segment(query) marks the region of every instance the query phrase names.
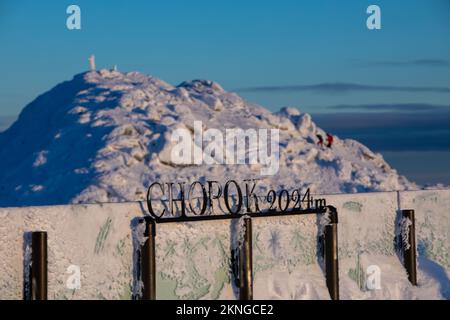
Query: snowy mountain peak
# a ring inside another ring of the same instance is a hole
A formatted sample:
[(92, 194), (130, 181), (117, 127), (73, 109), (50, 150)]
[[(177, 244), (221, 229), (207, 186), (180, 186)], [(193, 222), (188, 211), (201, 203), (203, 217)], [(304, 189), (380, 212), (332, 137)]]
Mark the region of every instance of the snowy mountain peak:
[[(173, 181), (189, 181), (211, 179), (222, 180), (260, 177), (260, 164), (227, 165), (215, 164), (209, 165), (203, 164), (179, 166), (171, 160), (172, 133), (181, 127), (193, 131), (194, 122), (201, 122), (203, 130), (216, 129), (224, 132), (229, 128), (254, 129), (279, 129), (280, 167), (275, 176), (262, 176), (261, 185), (275, 187), (309, 186), (316, 193), (331, 193), (412, 189), (418, 187), (402, 177), (385, 162), (380, 154), (376, 154), (356, 141), (336, 138), (331, 149), (317, 145), (317, 135), (326, 136), (325, 132), (316, 126), (309, 115), (291, 107), (273, 113), (262, 107), (245, 101), (236, 94), (225, 91), (218, 83), (206, 80), (186, 81), (175, 87), (159, 79), (136, 72), (122, 73), (117, 71), (101, 70), (79, 74), (38, 97), (26, 107), (11, 128), (0, 134), (0, 166), (7, 169), (0, 171), (0, 206), (13, 206), (35, 204), (60, 204), (72, 202), (98, 202), (143, 200), (147, 186), (156, 180)], [(268, 188), (262, 187), (260, 193)]]

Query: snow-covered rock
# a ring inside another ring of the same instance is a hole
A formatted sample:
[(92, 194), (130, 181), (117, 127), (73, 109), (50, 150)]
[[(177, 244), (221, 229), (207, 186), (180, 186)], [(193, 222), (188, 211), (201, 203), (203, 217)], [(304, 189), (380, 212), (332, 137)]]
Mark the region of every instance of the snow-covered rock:
[(227, 92), (216, 82), (203, 80), (187, 81), (176, 87), (155, 78), (136, 72), (124, 73), (103, 70), (76, 75), (72, 80), (60, 84), (37, 98), (23, 110), (18, 120), (0, 136), (0, 206), (7, 206), (143, 200), (147, 188), (153, 181), (193, 181), (199, 179), (227, 180), (260, 177), (259, 165), (175, 165), (170, 160), (171, 133), (176, 129), (182, 127), (192, 130), (194, 121), (202, 121), (204, 127), (223, 130), (230, 128), (280, 129), (280, 168), (275, 176), (262, 176), (260, 184), (271, 186), (299, 187), (308, 186), (317, 193), (333, 193), (414, 189), (418, 187), (401, 176), (384, 161), (382, 157), (356, 141), (336, 138), (332, 149), (317, 147), (316, 134), (325, 136), (325, 132), (314, 124), (310, 116), (291, 107), (274, 114), (262, 107), (245, 101), (236, 94)]

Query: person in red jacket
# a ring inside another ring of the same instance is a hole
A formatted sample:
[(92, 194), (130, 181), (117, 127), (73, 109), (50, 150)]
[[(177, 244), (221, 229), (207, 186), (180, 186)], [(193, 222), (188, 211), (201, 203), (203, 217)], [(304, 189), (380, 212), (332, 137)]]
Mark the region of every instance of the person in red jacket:
[(332, 135), (328, 133), (325, 135), (327, 136), (326, 141), (327, 139), (327, 147), (330, 148), (331, 148), (334, 141), (334, 139)]

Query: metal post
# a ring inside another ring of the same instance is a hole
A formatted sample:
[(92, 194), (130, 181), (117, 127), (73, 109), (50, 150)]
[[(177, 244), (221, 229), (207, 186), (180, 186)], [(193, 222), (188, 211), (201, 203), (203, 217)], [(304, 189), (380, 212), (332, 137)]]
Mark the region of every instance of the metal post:
[(406, 245), (402, 240), (403, 258), (403, 263), (408, 275), (408, 278), (412, 285), (416, 286), (417, 284), (416, 248), (415, 229), (415, 214), (414, 210), (402, 210), (402, 219), (409, 219), (411, 222), (407, 231), (408, 233), (408, 242)]
[(338, 214), (336, 208), (328, 205), (330, 222), (325, 228), (324, 233), (324, 257), (325, 261), (326, 283), (332, 300), (339, 300), (339, 281), (338, 258), (338, 231), (337, 227), (338, 221)]
[(30, 271), (30, 286), (31, 300), (47, 300), (47, 279), (48, 275), (47, 266), (47, 232), (32, 232), (32, 255)]
[(245, 217), (244, 222), (245, 232), (243, 242), (239, 250), (239, 276), (240, 300), (253, 300), (253, 275), (252, 270), (253, 266), (252, 261), (252, 222), (250, 217)]
[(150, 217), (146, 215), (145, 220), (146, 227), (144, 235), (147, 239), (141, 249), (141, 277), (143, 284), (142, 296), (141, 299), (144, 300), (156, 300), (156, 268), (155, 247), (156, 225), (155, 221)]

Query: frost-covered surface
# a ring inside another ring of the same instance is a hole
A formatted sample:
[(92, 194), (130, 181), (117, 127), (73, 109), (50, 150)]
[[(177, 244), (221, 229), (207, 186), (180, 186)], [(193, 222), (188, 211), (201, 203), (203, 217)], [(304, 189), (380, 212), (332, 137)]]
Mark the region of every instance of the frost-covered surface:
[(23, 280), (24, 284), (23, 295), (25, 297), (30, 297), (31, 291), (30, 293), (31, 285), (30, 280), (30, 276), (32, 264), (32, 253), (31, 238), (31, 234), (27, 234), (30, 236), (24, 235), (24, 243), (23, 245), (24, 249), (23, 254), (24, 252), (23, 261), (24, 261), (23, 266), (24, 270), (23, 271)]
[(318, 249), (319, 218), (311, 214), (311, 216), (294, 216), (281, 218), (274, 218), (254, 219), (253, 224), (253, 260), (255, 295), (255, 299), (329, 299), (329, 296), (322, 270), (319, 264)]
[(173, 164), (170, 155), (172, 145), (171, 132), (178, 128), (192, 129), (195, 121), (203, 121), (204, 129), (215, 128), (223, 131), (228, 128), (280, 129), (280, 171), (274, 176), (265, 177), (260, 184), (275, 187), (309, 186), (314, 193), (344, 193), (414, 189), (416, 185), (401, 177), (380, 156), (354, 140), (342, 140), (336, 137), (333, 150), (316, 146), (316, 133), (325, 136), (325, 132), (316, 126), (309, 115), (292, 108), (285, 108), (275, 114), (262, 107), (245, 101), (236, 94), (224, 91), (216, 82), (202, 80), (188, 81), (176, 87), (155, 78), (135, 72), (130, 73), (102, 70), (77, 75), (70, 81), (64, 82), (40, 96), (26, 107), (11, 128), (0, 134), (0, 179), (0, 206), (50, 205), (54, 204), (137, 201), (145, 198), (146, 188), (156, 180), (193, 181), (200, 178), (217, 180), (253, 178), (260, 175), (260, 165), (196, 165), (181, 167)]
[(407, 217), (402, 217), (401, 220), (401, 227), (400, 225), (401, 231), (401, 238), (403, 245), (404, 249), (408, 250), (411, 246), (409, 237), (410, 229), (412, 225), (412, 221)]
[[(0, 209), (0, 269), (3, 274), (0, 277), (0, 299), (22, 299), (24, 264), (24, 236), (27, 232), (44, 230), (48, 232), (48, 278), (49, 282), (48, 293), (49, 299), (131, 299), (133, 280), (132, 272), (133, 266), (133, 258), (132, 223), (134, 218), (143, 214), (139, 204), (57, 206), (51, 207), (30, 207), (22, 209)], [(81, 271), (81, 290), (71, 290), (66, 288), (66, 282), (71, 274), (65, 273), (70, 265), (79, 266)]]
[(156, 261), (157, 267), (157, 299), (180, 299), (184, 300), (201, 299), (236, 299), (232, 284), (233, 284), (230, 255), (232, 250), (231, 243), (237, 241), (238, 234), (233, 231), (231, 220), (224, 222), (204, 222), (177, 224), (159, 225), (157, 231)]
[[(450, 198), (450, 190), (432, 191), (432, 200), (429, 191), (398, 192), (388, 192), (361, 194), (354, 194), (325, 196), (328, 202), (337, 208), (339, 215), (338, 231), (341, 297), (347, 299), (450, 299), (450, 266), (447, 262), (450, 250), (450, 209), (438, 208), (447, 204)], [(399, 209), (414, 209), (416, 219), (416, 242), (427, 242), (429, 246), (418, 251), (418, 287), (411, 286), (404, 271), (396, 242), (396, 235), (400, 233), (396, 228)], [(381, 273), (381, 290), (367, 290), (360, 276), (365, 278), (367, 269), (371, 265), (379, 266)], [(421, 199), (414, 204), (409, 203), (411, 198)], [(423, 227), (417, 228), (422, 220)], [(430, 205), (430, 200), (435, 205)]]
[[(441, 191), (389, 192), (324, 196), (328, 202), (337, 208), (339, 216), (338, 233), (340, 291), (341, 299), (450, 299), (450, 234), (450, 189)], [(136, 281), (134, 249), (143, 239), (140, 235), (144, 230), (136, 222), (146, 213), (142, 203), (125, 203), (121, 204), (76, 205), (47, 207), (7, 208), (0, 209), (0, 299), (22, 299), (24, 257), (27, 257), (25, 235), (29, 231), (47, 230), (49, 244), (49, 299), (130, 299), (139, 289)], [(219, 221), (157, 225), (156, 249), (157, 269), (157, 298), (162, 299), (237, 299), (231, 268), (231, 256), (239, 240), (239, 219), (231, 221)], [(323, 273), (319, 263), (317, 239), (320, 231), (320, 217), (310, 215), (306, 216), (271, 217), (253, 219), (253, 250), (254, 296), (258, 299), (329, 299)], [(418, 252), (418, 287), (411, 286), (395, 248), (397, 209), (415, 209)], [(73, 290), (66, 288), (67, 269), (72, 264), (81, 267), (81, 290)], [(366, 284), (371, 266), (380, 268), (380, 289), (368, 290)]]
[(415, 225), (417, 238), (416, 240), (418, 253), (436, 262), (448, 270), (450, 270), (450, 190), (442, 191), (427, 191), (400, 193), (401, 203), (405, 209), (416, 209), (415, 217), (416, 219)]
[(142, 281), (140, 272), (141, 272), (140, 266), (141, 256), (141, 252), (140, 248), (144, 245), (148, 237), (145, 236), (146, 226), (145, 220), (141, 218), (137, 218), (133, 220), (131, 225), (131, 229), (133, 245), (133, 254), (132, 252), (133, 260), (133, 278), (132, 295), (133, 299), (141, 296), (144, 285)]

